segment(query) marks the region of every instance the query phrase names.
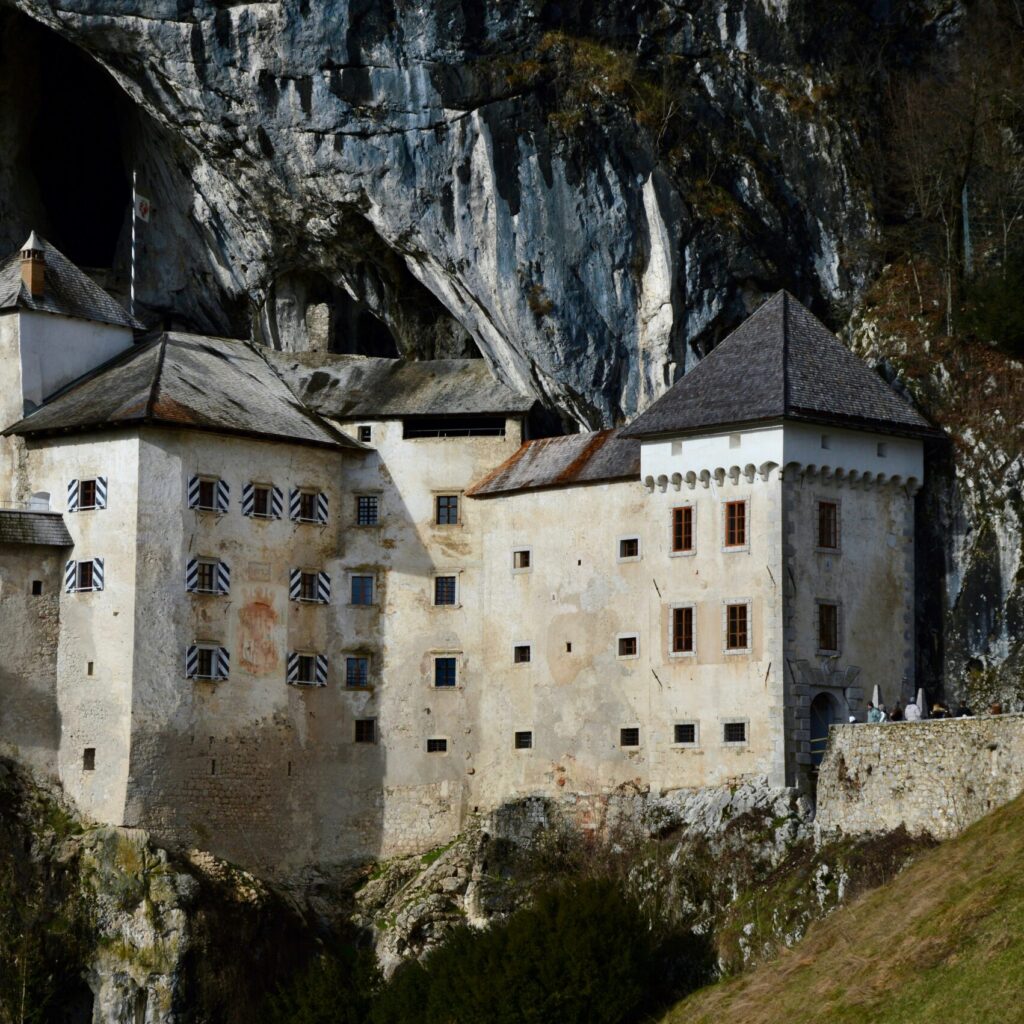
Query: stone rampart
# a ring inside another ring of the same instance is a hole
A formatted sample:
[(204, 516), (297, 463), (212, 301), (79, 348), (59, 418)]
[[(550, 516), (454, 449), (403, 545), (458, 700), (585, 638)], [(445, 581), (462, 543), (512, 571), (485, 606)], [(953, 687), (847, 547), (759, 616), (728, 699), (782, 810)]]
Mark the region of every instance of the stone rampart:
[(840, 833), (851, 835), (892, 830), (903, 824), (911, 834), (929, 833), (939, 840), (955, 835), (977, 819), (1024, 792), (1024, 713), (904, 723), (833, 725), (818, 781), (815, 830), (819, 839)]

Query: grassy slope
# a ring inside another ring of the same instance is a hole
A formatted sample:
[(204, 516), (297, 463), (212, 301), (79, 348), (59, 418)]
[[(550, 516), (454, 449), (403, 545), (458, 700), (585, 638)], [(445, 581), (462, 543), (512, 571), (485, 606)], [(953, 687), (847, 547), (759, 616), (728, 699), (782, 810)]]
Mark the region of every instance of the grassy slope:
[(803, 941), (772, 963), (694, 994), (665, 1016), (663, 1024), (697, 1024), (727, 1020), (734, 1024), (796, 1024), (828, 1020), (830, 1024), (976, 1024), (999, 1024), (1024, 1021), (1024, 796), (977, 823), (960, 836), (927, 853), (901, 875), (813, 927)]

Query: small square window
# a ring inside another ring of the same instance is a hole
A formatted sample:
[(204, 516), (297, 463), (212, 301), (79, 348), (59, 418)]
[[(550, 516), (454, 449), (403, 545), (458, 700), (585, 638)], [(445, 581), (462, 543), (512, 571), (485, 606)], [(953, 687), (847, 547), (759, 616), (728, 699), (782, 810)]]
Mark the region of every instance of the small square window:
[(738, 433), (729, 434), (729, 449), (737, 449), (741, 447), (742, 439), (742, 435)]
[(458, 671), (457, 664), (457, 658), (453, 656), (440, 656), (434, 658), (434, 687), (439, 688), (456, 688)]
[(619, 560), (635, 559), (639, 558), (640, 552), (640, 542), (638, 537), (630, 537), (628, 538), (623, 538), (619, 540)]
[(371, 744), (376, 743), (376, 719), (356, 719), (354, 723), (354, 739), (356, 743)]
[(697, 737), (697, 730), (696, 723), (690, 722), (674, 723), (674, 743), (677, 745), (685, 745), (692, 746), (696, 745)]
[(440, 606), (453, 606), (457, 604), (457, 577), (453, 575), (449, 576), (436, 576), (434, 582), (434, 604)]
[(356, 524), (362, 526), (368, 526), (377, 525), (379, 520), (379, 498), (375, 495), (358, 495), (356, 499)]
[(526, 548), (522, 549), (515, 549), (513, 552), (513, 569), (520, 571), (531, 569), (531, 550)]
[(527, 644), (514, 645), (514, 663), (517, 664), (529, 663), (531, 660), (531, 646)]
[(514, 748), (517, 750), (528, 750), (533, 748), (533, 735), (532, 731), (517, 731), (514, 735)]
[(198, 495), (197, 508), (204, 510), (217, 510), (216, 499), (216, 481), (211, 479), (200, 479), (198, 483)]
[(442, 753), (447, 752), (448, 746), (448, 741), (444, 738), (427, 738), (427, 753)]
[(31, 592), (32, 596), (41, 596), (43, 592), (43, 585), (41, 580), (33, 580), (31, 586)]
[(831, 439), (830, 435), (824, 434), (820, 437), (820, 445), (823, 450), (827, 450), (831, 448)]
[(639, 747), (640, 743), (640, 729), (637, 727), (620, 728), (620, 747)]
[(318, 521), (317, 503), (318, 493), (304, 491), (299, 494), (299, 518), (301, 521), (314, 522)]
[(95, 759), (96, 752), (95, 748), (84, 748), (83, 753), (83, 771), (91, 771), (95, 770)]
[(745, 547), (747, 542), (746, 501), (730, 501), (725, 504), (725, 547)]
[(358, 440), (363, 443), (369, 443), (372, 439), (372, 427), (369, 425), (360, 425), (358, 428)]
[(683, 442), (679, 440), (671, 441), (671, 455), (675, 457), (681, 456), (683, 453)]
[(78, 506), (79, 510), (88, 510), (96, 508), (96, 482), (94, 478), (89, 480), (81, 480), (79, 483), (79, 502)]
[(346, 686), (350, 688), (366, 688), (369, 684), (369, 658), (364, 656), (351, 656), (346, 658), (346, 669), (345, 676)]
[(887, 443), (879, 442), (876, 449), (878, 457), (887, 457), (888, 448)]
[(351, 580), (351, 605), (367, 606), (374, 604), (374, 577), (370, 575), (352, 575)]
[(622, 658), (631, 657), (636, 657), (638, 654), (638, 637), (635, 635), (626, 635), (618, 638), (617, 645), (618, 656)]
[(435, 524), (440, 525), (459, 525), (459, 497), (455, 495), (437, 495), (435, 501)]
[(743, 744), (747, 742), (746, 722), (726, 722), (723, 726), (723, 741), (728, 744)]
[(253, 503), (252, 510), (252, 516), (258, 518), (270, 518), (272, 515), (272, 505), (271, 488), (267, 486), (257, 485), (253, 487), (252, 496)]

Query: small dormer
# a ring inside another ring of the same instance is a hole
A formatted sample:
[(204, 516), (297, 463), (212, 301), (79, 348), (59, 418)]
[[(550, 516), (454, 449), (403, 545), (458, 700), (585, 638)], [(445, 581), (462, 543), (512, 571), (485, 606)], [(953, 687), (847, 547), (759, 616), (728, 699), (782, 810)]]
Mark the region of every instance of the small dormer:
[(7, 427), (39, 406), (54, 393), (129, 348), (140, 325), (120, 305), (54, 247), (33, 231), (19, 251), (0, 263), (0, 428)]

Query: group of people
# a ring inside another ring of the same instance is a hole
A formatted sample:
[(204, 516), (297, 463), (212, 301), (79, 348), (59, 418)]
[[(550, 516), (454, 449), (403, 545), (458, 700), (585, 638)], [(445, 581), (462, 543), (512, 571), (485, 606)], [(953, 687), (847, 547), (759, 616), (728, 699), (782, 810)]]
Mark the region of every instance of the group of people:
[[(923, 717), (922, 710), (914, 699), (909, 701), (904, 707), (898, 699), (890, 712), (881, 700), (877, 706), (872, 702), (868, 702), (866, 721), (870, 724), (905, 721), (910, 722), (920, 721)], [(932, 706), (929, 716), (934, 719), (973, 717), (974, 713), (971, 708), (961, 701), (954, 712), (939, 701)], [(998, 715), (1003, 713), (1002, 705), (995, 703), (989, 709), (989, 714)], [(856, 716), (851, 715), (849, 719), (850, 723), (856, 723)]]

